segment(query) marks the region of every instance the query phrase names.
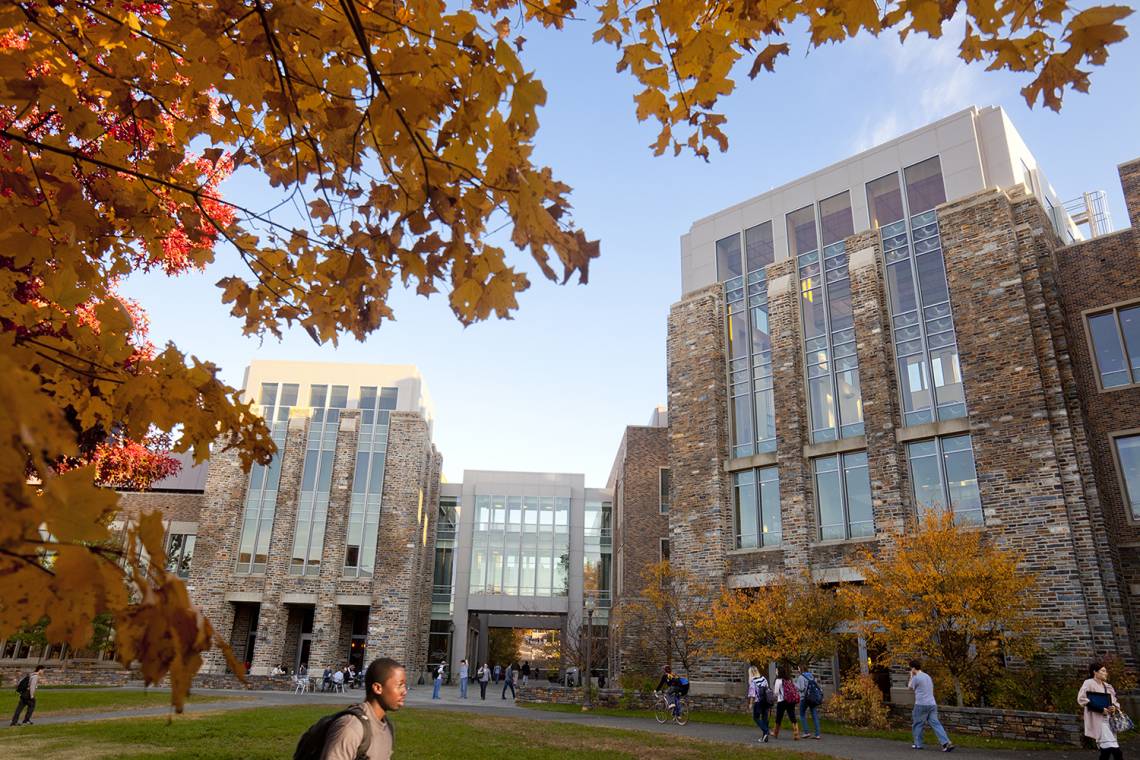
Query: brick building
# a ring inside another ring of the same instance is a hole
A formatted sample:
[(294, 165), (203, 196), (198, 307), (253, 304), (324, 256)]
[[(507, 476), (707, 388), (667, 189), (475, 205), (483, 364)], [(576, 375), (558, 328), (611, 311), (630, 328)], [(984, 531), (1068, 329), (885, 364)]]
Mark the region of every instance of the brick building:
[(613, 463), (607, 486), (613, 494), (615, 517), (612, 536), (614, 559), (612, 625), (610, 631), (610, 670), (614, 675), (649, 671), (662, 665), (659, 661), (650, 662), (651, 655), (644, 651), (640, 617), (625, 613), (631, 602), (638, 600), (645, 572), (652, 564), (669, 557), (668, 527), (671, 492), (669, 462), (668, 415), (663, 406), (654, 411), (647, 426), (626, 426)]
[[(673, 561), (714, 588), (761, 586), (777, 576), (808, 569), (818, 582), (857, 582), (856, 552), (886, 545), (927, 510), (951, 510), (962, 524), (978, 526), (1015, 551), (1040, 579), (1042, 637), (1059, 646), (1063, 660), (1075, 663), (1098, 651), (1131, 652), (1128, 596), (1134, 575), (1140, 497), (1120, 495), (1127, 483), (1138, 482), (1139, 374), (1126, 374), (1109, 359), (1114, 386), (1102, 391), (1090, 362), (1080, 315), (1090, 311), (1115, 319), (1117, 337), (1140, 290), (1134, 230), (1080, 243), (1080, 234), (1036, 162), (1000, 108), (971, 108), (694, 223), (682, 240), (682, 299), (671, 308), (668, 327), (669, 465), (674, 477), (669, 529)], [(707, 688), (742, 678), (741, 664), (706, 658), (692, 675)], [(1139, 173), (1122, 168), (1133, 224)], [(1140, 334), (1137, 341), (1131, 372), (1140, 372)]]

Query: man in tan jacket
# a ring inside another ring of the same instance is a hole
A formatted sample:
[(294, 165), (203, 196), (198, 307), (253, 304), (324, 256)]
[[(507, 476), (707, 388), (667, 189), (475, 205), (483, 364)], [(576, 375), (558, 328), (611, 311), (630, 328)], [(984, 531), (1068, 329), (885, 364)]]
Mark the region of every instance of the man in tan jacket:
[(387, 717), (388, 712), (398, 710), (403, 706), (407, 692), (406, 670), (394, 660), (387, 658), (379, 658), (370, 664), (365, 674), (365, 701), (351, 713), (338, 718), (329, 729), (320, 760), (356, 760), (366, 741), (368, 746), (364, 757), (368, 760), (389, 760), (394, 744), (393, 731)]

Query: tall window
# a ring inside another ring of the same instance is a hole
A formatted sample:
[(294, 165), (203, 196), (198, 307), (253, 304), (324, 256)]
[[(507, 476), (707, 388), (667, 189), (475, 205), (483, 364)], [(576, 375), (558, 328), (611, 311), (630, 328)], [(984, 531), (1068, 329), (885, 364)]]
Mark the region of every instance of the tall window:
[(266, 566), (279, 483), (282, 456), (285, 448), (290, 410), (296, 405), (299, 389), (298, 384), (263, 383), (260, 392), (259, 403), (277, 449), (269, 465), (254, 464), (251, 468), (249, 484), (245, 501), (237, 564), (235, 572), (239, 574), (263, 573)]
[(1114, 438), (1114, 445), (1118, 464), (1120, 469), (1124, 492), (1122, 496), (1134, 519), (1140, 520), (1140, 435), (1131, 435)]
[(346, 546), (342, 576), (347, 577), (372, 577), (375, 561), (390, 414), (397, 408), (398, 390), (393, 387), (361, 387), (359, 400), (360, 422), (346, 539)]
[(1140, 305), (1134, 305), (1088, 316), (1089, 332), (1101, 387), (1105, 389), (1140, 383)]
[(310, 407), (311, 413), (290, 568), (290, 575), (319, 575), (323, 545), (340, 412), (347, 407), (348, 386), (311, 385), (310, 390)]
[(454, 555), (459, 514), (458, 498), (453, 496), (441, 496), (438, 503), (432, 600), (432, 612), (450, 616), (453, 587)]
[(848, 263), (844, 240), (854, 232), (849, 193), (845, 192), (819, 202), (820, 229), (817, 237), (815, 207), (808, 206), (787, 215), (789, 247), (798, 264), (801, 290), (801, 305), (811, 438), (813, 443), (860, 435), (864, 432)]
[(768, 299), (765, 267), (774, 260), (771, 221), (744, 230), (742, 250), (740, 233), (717, 241), (718, 278), (724, 283), (728, 337), (730, 416), (732, 423), (732, 451), (734, 457), (775, 450), (775, 419), (772, 384), (772, 359), (768, 320)]
[(935, 157), (904, 169), (905, 197), (901, 189), (898, 173), (893, 173), (866, 184), (872, 225), (880, 229), (887, 272), (887, 286), (905, 426), (910, 426), (966, 416), (966, 406), (935, 207), (945, 200), (939, 158)]
[(670, 499), (671, 479), (671, 472), (669, 468), (662, 467), (658, 469), (659, 475), (659, 513), (666, 514), (669, 512), (671, 503)]
[(669, 561), (670, 557), (670, 548), (669, 539), (661, 538), (663, 539), (659, 539), (659, 560)]
[(953, 511), (955, 523), (968, 525), (983, 524), (983, 515), (970, 434), (966, 434), (910, 443), (907, 448), (915, 501), (920, 517), (930, 512)]
[(568, 592), (569, 546), (569, 517), (570, 501), (569, 497), (476, 495), (475, 520), (469, 589), (471, 594), (501, 594), (517, 596), (566, 596)]
[(196, 541), (196, 534), (170, 534), (167, 540), (166, 554), (167, 558), (166, 571), (185, 579), (189, 577)]
[(734, 473), (734, 506), (736, 529), (736, 548), (748, 548), (779, 545), (782, 539), (782, 527), (780, 509), (780, 498), (777, 468), (773, 466)]
[(607, 501), (586, 501), (584, 508), (584, 545), (583, 584), (584, 594), (594, 598), (599, 608), (608, 608), (611, 599), (612, 553), (612, 538), (610, 532), (611, 503)]
[(820, 539), (825, 540), (840, 540), (874, 535), (874, 524), (866, 452), (853, 452), (846, 454), (822, 457), (813, 460), (813, 467), (820, 527)]

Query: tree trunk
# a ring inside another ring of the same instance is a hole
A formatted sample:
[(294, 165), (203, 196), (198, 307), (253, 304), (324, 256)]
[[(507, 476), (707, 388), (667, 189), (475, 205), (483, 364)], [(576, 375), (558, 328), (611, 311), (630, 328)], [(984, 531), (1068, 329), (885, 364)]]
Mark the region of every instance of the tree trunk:
[(958, 677), (954, 676), (952, 678), (954, 686), (956, 698), (956, 705), (959, 707), (963, 707), (963, 694), (960, 681)]

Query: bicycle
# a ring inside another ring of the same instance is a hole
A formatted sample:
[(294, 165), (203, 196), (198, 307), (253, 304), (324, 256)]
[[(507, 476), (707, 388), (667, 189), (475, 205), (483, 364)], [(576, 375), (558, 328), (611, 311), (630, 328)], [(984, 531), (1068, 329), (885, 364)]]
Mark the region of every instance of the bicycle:
[(688, 701), (684, 696), (680, 697), (680, 708), (679, 712), (675, 712), (667, 694), (659, 692), (655, 692), (656, 696), (654, 707), (654, 717), (659, 724), (663, 724), (670, 719), (679, 726), (684, 726), (688, 722), (689, 716), (689, 706)]

